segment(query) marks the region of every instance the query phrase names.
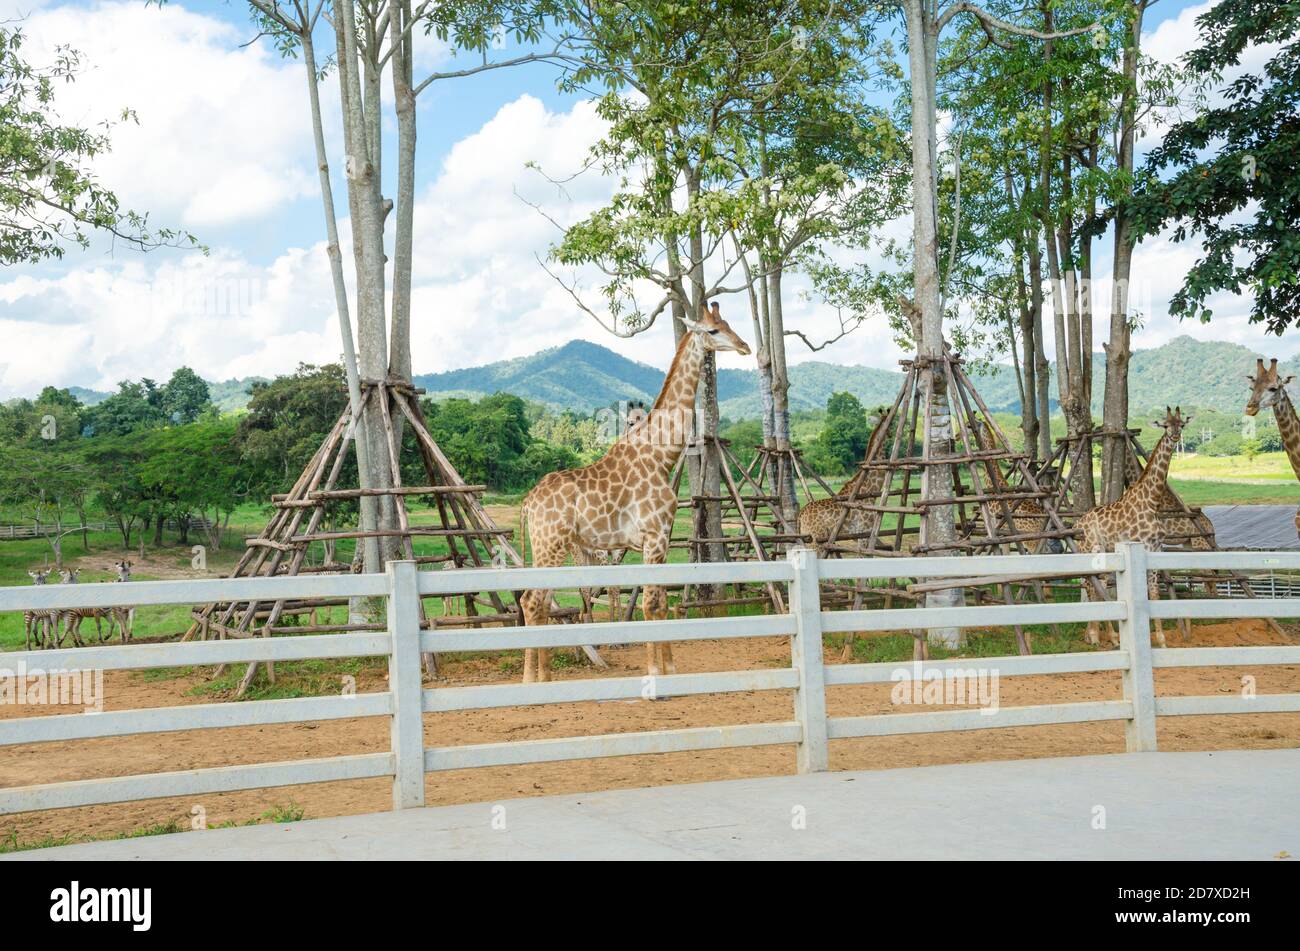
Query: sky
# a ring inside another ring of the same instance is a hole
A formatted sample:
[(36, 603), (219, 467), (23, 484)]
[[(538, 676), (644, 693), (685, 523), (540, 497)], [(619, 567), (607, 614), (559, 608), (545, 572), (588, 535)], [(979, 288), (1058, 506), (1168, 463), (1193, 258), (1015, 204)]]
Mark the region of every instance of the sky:
[[(56, 89), (60, 118), (90, 127), (132, 109), (136, 119), (113, 127), (111, 153), (95, 161), (94, 172), (130, 208), (148, 212), (153, 225), (185, 228), (211, 250), (209, 254), (167, 248), (147, 253), (102, 241), (49, 263), (0, 270), (0, 399), (33, 394), (46, 384), (111, 389), (124, 379), (164, 378), (184, 364), (215, 380), (290, 372), (297, 364), (336, 361), (341, 349), (323, 239), (324, 227), (302, 64), (257, 41), (244, 4), (195, 0), (149, 5), (140, 0), (0, 0), (0, 19), (22, 18), (27, 61), (45, 64), (63, 44), (80, 52), (83, 70), (77, 82)], [(632, 339), (615, 338), (584, 313), (538, 262), (559, 236), (555, 225), (579, 220), (607, 200), (612, 183), (591, 172), (554, 185), (578, 172), (603, 127), (590, 101), (556, 92), (553, 67), (532, 65), (433, 84), (420, 99), (412, 337), (414, 372), (431, 373), (523, 356), (581, 337), (631, 357), (663, 368), (673, 355), (668, 321)], [(1132, 304), (1143, 316), (1134, 347), (1155, 347), (1179, 335), (1241, 343), (1269, 355), (1288, 356), (1300, 348), (1248, 324), (1249, 298), (1218, 297), (1213, 324), (1179, 323), (1167, 315), (1167, 302), (1198, 255), (1196, 246), (1155, 237), (1140, 246), (1133, 265)], [(1194, 17), (1210, 5), (1192, 0), (1160, 0), (1148, 14), (1144, 48), (1170, 63), (1198, 43)], [(901, 354), (881, 317), (816, 355), (791, 338), (790, 361), (811, 359), (893, 368)], [(785, 319), (815, 339), (834, 335), (837, 318), (793, 279)], [(349, 247), (339, 134), (332, 77), (322, 87), (345, 248)], [(418, 56), (417, 72), (457, 63), (450, 50), (430, 42)], [(722, 311), (744, 335), (749, 306), (739, 295), (721, 298)], [(1109, 245), (1094, 255), (1102, 264), (1095, 299), (1109, 299)], [(588, 303), (599, 304), (591, 275), (579, 275)], [(726, 353), (721, 366), (749, 367), (754, 359)], [(1263, 62), (1260, 50), (1244, 66)], [(906, 223), (890, 226), (901, 238)]]

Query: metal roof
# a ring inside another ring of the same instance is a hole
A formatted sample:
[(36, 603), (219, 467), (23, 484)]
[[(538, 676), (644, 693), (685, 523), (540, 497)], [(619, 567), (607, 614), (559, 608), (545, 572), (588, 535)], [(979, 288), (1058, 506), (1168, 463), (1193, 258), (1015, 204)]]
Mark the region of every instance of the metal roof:
[(1201, 509), (1211, 520), (1214, 526), (1217, 543), (1220, 549), (1300, 550), (1300, 543), (1295, 522), (1296, 508), (1290, 505), (1257, 505), (1246, 504), (1205, 506)]

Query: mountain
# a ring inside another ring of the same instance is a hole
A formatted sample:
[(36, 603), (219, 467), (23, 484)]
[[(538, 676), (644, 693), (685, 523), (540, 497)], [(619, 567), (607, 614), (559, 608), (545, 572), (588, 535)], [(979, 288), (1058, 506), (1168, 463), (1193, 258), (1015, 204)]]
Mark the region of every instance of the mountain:
[[(456, 396), (475, 398), (505, 391), (556, 409), (586, 414), (624, 399), (652, 402), (664, 382), (662, 370), (624, 357), (597, 343), (574, 340), (526, 357), (435, 374), (420, 374), (413, 380), (435, 400)], [(1257, 353), (1239, 344), (1181, 336), (1155, 349), (1135, 351), (1130, 364), (1130, 403), (1134, 417), (1169, 404), (1240, 414), (1247, 394), (1245, 376), (1253, 371)], [(794, 411), (822, 409), (832, 392), (849, 391), (869, 406), (892, 402), (902, 381), (901, 372), (869, 367), (811, 361), (790, 367), (790, 402)], [(723, 369), (718, 373), (721, 415), (733, 420), (759, 417), (761, 407), (756, 370)], [(981, 396), (992, 412), (1019, 412), (1020, 398), (1015, 372), (1011, 366), (995, 365), (970, 374)], [(224, 412), (245, 407), (251, 385), (261, 377), (209, 382), (212, 399)], [(1104, 354), (1094, 354), (1094, 414), (1100, 417), (1104, 390)], [(79, 387), (69, 387), (84, 404), (93, 405), (110, 394)], [(1280, 361), (1280, 369), (1300, 377), (1300, 356)], [(1056, 381), (1054, 373), (1049, 387), (1055, 409)]]
[(573, 340), (565, 344), (525, 357), (474, 367), (434, 374), (416, 375), (414, 384), (427, 390), (434, 400), (454, 396), (477, 397), (505, 391), (559, 409), (588, 413), (621, 400), (653, 401), (662, 385), (665, 373), (657, 368), (625, 358), (600, 345), (582, 340)]

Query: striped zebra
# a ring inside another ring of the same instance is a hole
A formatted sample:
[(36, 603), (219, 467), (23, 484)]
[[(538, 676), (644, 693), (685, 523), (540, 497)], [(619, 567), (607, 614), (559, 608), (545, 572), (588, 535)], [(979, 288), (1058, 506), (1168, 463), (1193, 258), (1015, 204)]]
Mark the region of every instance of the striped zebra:
[[(23, 612), (25, 643), (25, 650), (30, 650), (34, 637), (39, 648), (47, 647), (59, 623), (59, 612), (55, 610), (36, 610), (30, 609)], [(34, 585), (45, 585), (52, 570), (37, 571), (28, 570), (28, 574)]]
[[(108, 637), (112, 637), (112, 630), (111, 623), (117, 623), (120, 632), (122, 643), (127, 643), (132, 637), (135, 612), (135, 606), (116, 606), (106, 609), (110, 613), (111, 621)], [(118, 574), (115, 582), (130, 582), (132, 562), (124, 560), (113, 564)]]
[[(59, 639), (60, 646), (67, 636), (71, 635), (73, 642), (76, 646), (86, 646), (80, 635), (80, 624), (87, 619), (94, 619), (98, 638), (101, 643), (105, 638), (101, 621), (105, 618), (109, 618), (109, 637), (112, 632), (112, 617), (110, 608), (92, 608), (83, 607), (62, 610), (61, 615), (63, 626), (63, 634)], [(76, 584), (79, 579), (79, 569), (61, 569), (60, 573), (63, 584)]]

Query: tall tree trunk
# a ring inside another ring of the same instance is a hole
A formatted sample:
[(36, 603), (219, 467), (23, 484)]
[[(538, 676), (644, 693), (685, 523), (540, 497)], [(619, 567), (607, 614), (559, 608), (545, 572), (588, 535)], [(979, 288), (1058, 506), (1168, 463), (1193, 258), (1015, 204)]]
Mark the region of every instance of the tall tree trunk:
[[(783, 258), (778, 236), (768, 238), (762, 262), (766, 276), (764, 283), (767, 341), (771, 367), (772, 411), (772, 444), (779, 452), (789, 452), (792, 448), (790, 431), (789, 382), (783, 306)], [(798, 524), (798, 500), (792, 464), (772, 473), (772, 484), (778, 494), (782, 518), (790, 525)], [(759, 142), (760, 173), (766, 184), (770, 175), (765, 132), (760, 131)], [(772, 195), (765, 183), (761, 193), (761, 201), (769, 206)]]
[[(789, 381), (783, 310), (783, 271), (780, 262), (769, 263), (767, 285), (769, 325), (767, 339), (771, 360), (773, 439), (776, 449), (784, 453), (792, 450), (789, 398)], [(798, 524), (798, 501), (792, 465), (785, 465), (777, 487), (783, 519), (791, 525)]]
[[(906, 11), (911, 81), (914, 245), (914, 303), (919, 312), (922, 332), (918, 354), (927, 402), (923, 439), (927, 457), (934, 458), (952, 454), (953, 430), (945, 374), (939, 372), (944, 351), (938, 254), (935, 95), (935, 48), (937, 44), (928, 0), (907, 0)], [(956, 540), (955, 512), (952, 506), (928, 506), (922, 527), (922, 541), (938, 554), (946, 553), (945, 545)], [(951, 465), (926, 465), (922, 475), (922, 498), (927, 500), (952, 496), (954, 480)], [(964, 591), (956, 588), (927, 593), (926, 606), (947, 607), (964, 603)], [(930, 641), (956, 648), (963, 640), (961, 628), (941, 628), (928, 631)]]
[[(1033, 463), (1039, 456), (1039, 433), (1040, 423), (1037, 400), (1037, 377), (1035, 333), (1036, 327), (1030, 308), (1029, 292), (1025, 275), (1026, 258), (1023, 228), (1017, 228), (1013, 243), (1014, 280), (1020, 337), (1021, 351), (1019, 362), (1021, 375), (1021, 414), (1025, 451)], [(1015, 198), (1012, 172), (1008, 169), (1005, 176), (1005, 189), (1009, 206), (1015, 204)], [(1015, 341), (1013, 337), (1012, 346), (1014, 352)]]
[[(719, 453), (705, 451), (701, 460), (700, 483), (705, 500), (701, 508), (703, 521), (698, 527), (701, 537), (721, 538), (723, 534), (720, 497), (722, 480)], [(703, 363), (697, 400), (697, 415), (700, 435), (706, 443), (715, 441), (718, 436), (719, 412), (717, 402), (716, 355), (710, 350)], [(691, 266), (689, 274), (692, 317), (697, 320), (708, 303), (705, 299), (704, 253), (704, 237), (701, 223), (693, 222), (688, 237)], [(687, 168), (686, 175), (688, 201), (693, 203), (699, 200), (701, 185), (701, 171), (697, 168)], [(706, 560), (714, 562), (727, 560), (727, 549), (723, 542), (709, 542), (700, 548)], [(706, 599), (712, 596), (712, 585), (701, 588)]]
[[(1109, 331), (1109, 340), (1104, 346), (1106, 362), (1103, 414), (1103, 428), (1109, 432), (1121, 433), (1127, 428), (1129, 413), (1128, 372), (1131, 355), (1131, 335), (1128, 317), (1128, 294), (1133, 252), (1132, 226), (1126, 214), (1120, 213), (1115, 220)], [(1122, 62), (1124, 85), (1120, 107), (1121, 125), (1117, 166), (1126, 182), (1130, 180), (1133, 168), (1138, 64), (1145, 0), (1136, 0), (1131, 7), (1132, 20), (1129, 39), (1125, 46)], [(1107, 436), (1103, 447), (1102, 478), (1103, 500), (1113, 501), (1123, 494), (1127, 440), (1117, 436)], [(1131, 194), (1131, 185), (1125, 184), (1124, 196)]]
[[(353, 0), (339, 0), (335, 23), (344, 138), (348, 158), (346, 171), (352, 221), (357, 293), (357, 326), (359, 369), (363, 380), (384, 380), (387, 375), (387, 340), (385, 312), (385, 258), (383, 244), (384, 215), (380, 190), (378, 110), (379, 97), (368, 75), (363, 93), (363, 69), (352, 24), (356, 22)], [(391, 487), (389, 455), (379, 400), (371, 400), (365, 403), (362, 432), (357, 437), (365, 440), (370, 485), (378, 489)], [(382, 570), (383, 549), (370, 538), (364, 543), (364, 563), (367, 573)], [(384, 496), (377, 507), (379, 529), (396, 528), (390, 497)], [(368, 116), (365, 103), (373, 104)]]
[[(1046, 356), (1045, 343), (1042, 250), (1036, 218), (1023, 231), (1028, 267), (1028, 283), (1030, 319), (1033, 325), (1036, 413), (1039, 423), (1039, 456), (1048, 460), (1052, 454), (1050, 387), (1051, 366)], [(1025, 195), (1031, 194), (1027, 181)]]

